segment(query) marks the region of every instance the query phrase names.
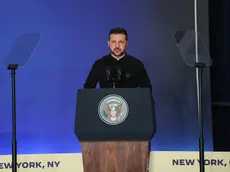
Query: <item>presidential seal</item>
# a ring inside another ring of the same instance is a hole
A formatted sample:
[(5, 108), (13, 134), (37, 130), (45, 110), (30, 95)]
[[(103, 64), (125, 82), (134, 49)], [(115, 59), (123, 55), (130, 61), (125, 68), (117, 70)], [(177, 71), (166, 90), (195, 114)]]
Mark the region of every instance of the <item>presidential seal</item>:
[(125, 120), (127, 117), (129, 112), (129, 108), (127, 103), (125, 99), (124, 98), (120, 96), (115, 94), (111, 94), (103, 98), (100, 102), (98, 108), (98, 112), (100, 119), (104, 122), (109, 125), (116, 125), (120, 124), (125, 121)]

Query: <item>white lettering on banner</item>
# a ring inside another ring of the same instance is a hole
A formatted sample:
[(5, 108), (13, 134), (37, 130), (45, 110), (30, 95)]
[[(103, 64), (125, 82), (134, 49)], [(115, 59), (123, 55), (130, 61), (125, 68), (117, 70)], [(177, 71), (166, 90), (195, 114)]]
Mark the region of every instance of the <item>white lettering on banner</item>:
[[(198, 160), (194, 159), (173, 159), (172, 161), (172, 165), (177, 166), (181, 166), (188, 165), (186, 166), (193, 165), (197, 162), (200, 163), (200, 162), (199, 158)], [(224, 162), (224, 159), (205, 159), (204, 164), (208, 166), (222, 166), (226, 167), (228, 164)]]
[[(49, 161), (45, 164), (40, 161), (41, 162), (21, 162), (17, 163), (17, 168), (19, 169), (24, 168), (22, 169), (33, 168), (42, 168), (40, 169), (49, 168), (58, 168), (60, 164), (60, 161)], [(0, 162), (0, 170), (5, 169), (11, 169), (12, 167), (12, 163), (6, 162)]]

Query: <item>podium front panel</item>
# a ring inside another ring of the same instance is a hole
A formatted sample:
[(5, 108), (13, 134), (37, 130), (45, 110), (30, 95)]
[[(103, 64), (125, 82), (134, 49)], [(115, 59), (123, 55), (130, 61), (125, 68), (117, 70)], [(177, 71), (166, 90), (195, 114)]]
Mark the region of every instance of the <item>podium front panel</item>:
[[(149, 88), (120, 88), (112, 89), (82, 89), (78, 90), (77, 99), (76, 115), (75, 124), (75, 132), (77, 136), (80, 141), (90, 141), (121, 140), (150, 140), (153, 136), (155, 127), (154, 126), (154, 119), (153, 100)], [(125, 109), (127, 113), (127, 117), (122, 120), (124, 121), (116, 125), (117, 124), (110, 124), (102, 119), (100, 115), (100, 109), (103, 105), (100, 104), (105, 98), (114, 95), (123, 98), (127, 103)]]

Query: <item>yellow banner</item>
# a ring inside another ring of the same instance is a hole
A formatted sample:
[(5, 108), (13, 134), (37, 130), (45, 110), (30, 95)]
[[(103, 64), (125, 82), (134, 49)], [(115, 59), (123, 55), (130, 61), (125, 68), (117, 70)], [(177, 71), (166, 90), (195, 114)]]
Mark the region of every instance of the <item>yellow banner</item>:
[[(62, 172), (66, 171), (71, 172), (83, 172), (82, 159), (81, 154), (40, 154), (36, 155), (30, 154), (28, 155), (18, 155), (18, 162), (17, 166), (18, 168), (18, 172), (32, 172), (30, 171), (37, 172)], [(151, 152), (150, 159), (150, 172), (190, 172), (199, 171), (199, 156), (198, 152)], [(205, 172), (230, 172), (230, 152), (205, 152)], [(11, 156), (7, 155), (5, 156), (0, 156), (0, 172), (11, 172)]]
[[(199, 153), (197, 152), (152, 152), (150, 156), (150, 172), (199, 172)], [(229, 172), (230, 170), (230, 152), (206, 152), (205, 155), (205, 172)]]

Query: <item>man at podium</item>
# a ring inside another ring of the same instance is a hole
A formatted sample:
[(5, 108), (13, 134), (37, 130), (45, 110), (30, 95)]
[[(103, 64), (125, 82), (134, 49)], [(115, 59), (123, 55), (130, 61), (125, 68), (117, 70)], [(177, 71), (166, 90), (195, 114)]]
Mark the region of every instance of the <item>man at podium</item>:
[[(151, 94), (151, 85), (149, 77), (145, 68), (142, 62), (136, 58), (126, 53), (126, 49), (128, 44), (128, 35), (125, 29), (121, 28), (114, 28), (109, 31), (108, 45), (110, 49), (110, 53), (95, 61), (84, 84), (84, 89), (79, 89), (77, 96), (77, 103), (75, 125), (75, 133), (82, 146), (82, 156), (84, 171), (89, 172), (146, 172), (148, 168), (149, 155), (150, 151), (150, 142), (155, 132), (153, 101)], [(98, 83), (101, 89), (91, 89), (96, 87)], [(146, 87), (141, 89), (137, 87)]]
[(126, 53), (126, 49), (128, 44), (128, 35), (126, 30), (122, 28), (114, 28), (110, 30), (108, 40), (108, 46), (110, 50), (110, 53), (106, 55), (95, 61), (92, 67), (84, 84), (84, 88), (95, 88), (98, 83), (99, 83), (100, 88), (128, 88), (147, 87), (151, 87), (151, 83), (149, 77), (145, 68), (142, 62), (136, 58), (131, 56)]

